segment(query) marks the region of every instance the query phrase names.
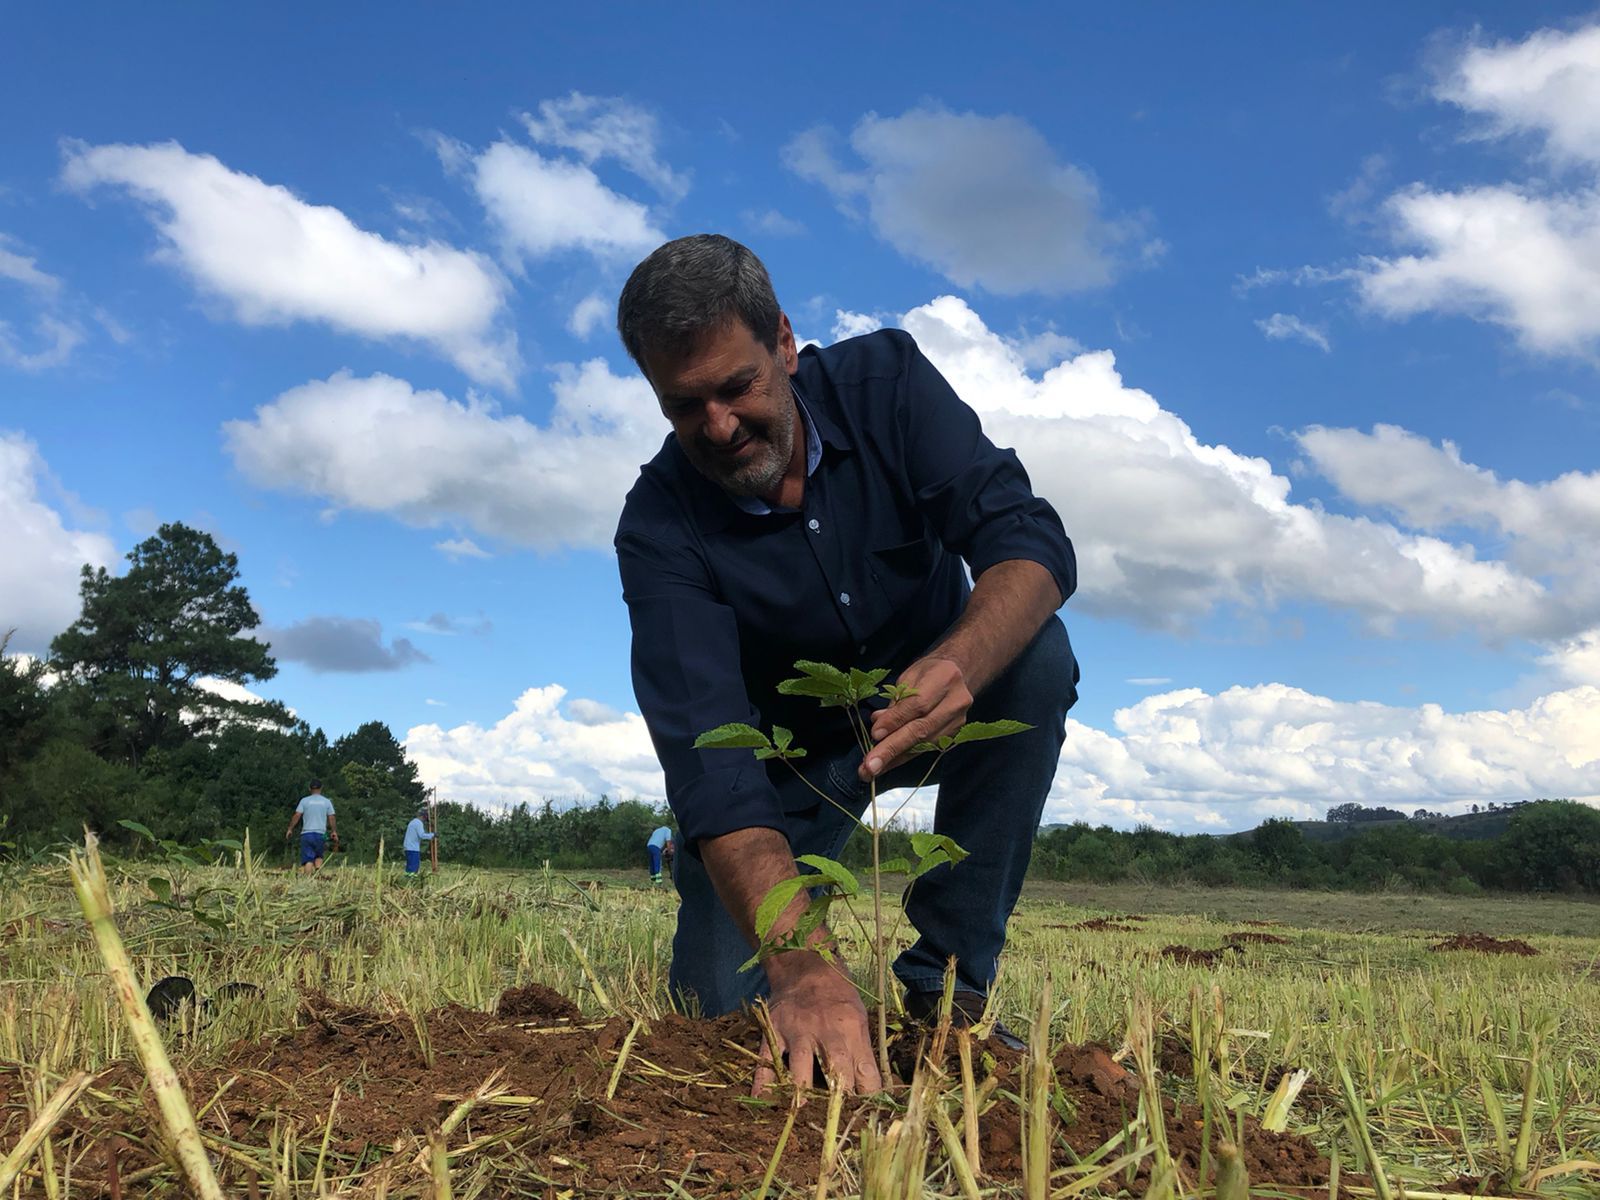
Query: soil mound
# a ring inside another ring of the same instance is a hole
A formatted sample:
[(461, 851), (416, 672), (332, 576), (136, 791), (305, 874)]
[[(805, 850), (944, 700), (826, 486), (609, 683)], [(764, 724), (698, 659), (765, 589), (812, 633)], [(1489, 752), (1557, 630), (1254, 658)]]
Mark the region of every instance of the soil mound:
[(1065, 927), (1072, 930), (1106, 932), (1134, 932), (1133, 928), (1127, 924), (1121, 923), (1121, 919), (1110, 917), (1099, 917), (1085, 920)]
[(1288, 944), (1290, 939), (1270, 933), (1255, 931), (1244, 931), (1229, 934), (1225, 936), (1224, 941), (1231, 944)]
[(1522, 956), (1535, 956), (1540, 953), (1526, 942), (1518, 939), (1498, 939), (1482, 933), (1459, 934), (1434, 944), (1429, 948), (1435, 952), (1462, 950), (1493, 954), (1508, 954)]
[[(764, 1174), (790, 1112), (784, 1095), (754, 1102), (747, 1093), (761, 1034), (746, 1014), (707, 1020), (668, 1015), (637, 1026), (627, 1017), (573, 1022), (574, 1007), (557, 994), (532, 984), (500, 998), (515, 1018), (449, 1006), (423, 1014), (371, 1011), (308, 996), (293, 1032), (234, 1045), (222, 1061), (179, 1072), (189, 1096), (212, 1098), (199, 1119), (204, 1133), (232, 1147), (264, 1149), (293, 1127), (305, 1147), (328, 1137), (328, 1177), (406, 1193), (426, 1178), (426, 1137), (497, 1071), (500, 1094), (480, 1099), (450, 1139), (454, 1170), (486, 1180), (487, 1194), (666, 1194), (675, 1183), (696, 1195), (724, 1189), (746, 1190)], [(158, 1118), (138, 1068), (123, 1062), (102, 1073), (95, 1098), (77, 1107), (56, 1130), (57, 1146), (89, 1143), (72, 1176), (88, 1194), (108, 1194), (108, 1152), (123, 1180), (151, 1167), (160, 1173)], [(1101, 1045), (1065, 1046), (1054, 1059), (1058, 1090), (1056, 1167), (1066, 1166), (1121, 1132), (1137, 1106), (1137, 1082)], [(1308, 1140), (1292, 1135), (1267, 1133), (1247, 1121), (1244, 1151), (1253, 1182), (1290, 1187), (1326, 1187), (1327, 1164)], [(995, 1183), (1014, 1187), (1020, 1180), (1020, 1115), (1016, 1104), (1002, 1099), (979, 1119), (983, 1171)], [(800, 1110), (776, 1174), (791, 1186), (811, 1188), (821, 1160), (826, 1103), (814, 1099)], [(1200, 1113), (1164, 1100), (1173, 1154), (1191, 1174), (1200, 1162)], [(1003, 1094), (1023, 1090), (1024, 1057), (990, 1041), (982, 1057)], [(236, 1148), (219, 1160), (230, 1194), (256, 1194), (244, 1157)], [(0, 1146), (15, 1140), (26, 1111), (0, 1105)], [(872, 1118), (859, 1110), (874, 1101), (849, 1099), (844, 1120), (855, 1125)], [(521, 1020), (528, 1010), (559, 1011), (555, 1024)], [(1140, 1194), (1148, 1177), (1147, 1164), (1129, 1191)]]
[(582, 1019), (582, 1013), (574, 1003), (554, 990), (536, 983), (530, 983), (522, 987), (507, 989), (501, 993), (496, 1008), (496, 1015), (502, 1018), (576, 1022)]
[(1181, 965), (1210, 967), (1218, 965), (1227, 952), (1242, 953), (1242, 947), (1236, 944), (1230, 944), (1214, 949), (1206, 950), (1175, 944), (1164, 947), (1160, 952), (1160, 957), (1176, 962)]

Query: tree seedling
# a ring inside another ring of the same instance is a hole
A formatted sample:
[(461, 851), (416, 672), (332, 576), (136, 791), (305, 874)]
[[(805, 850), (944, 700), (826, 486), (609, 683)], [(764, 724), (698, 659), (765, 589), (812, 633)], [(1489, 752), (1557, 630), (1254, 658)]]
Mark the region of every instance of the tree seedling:
[[(888, 955), (902, 910), (891, 927), (884, 919), (882, 875), (895, 872), (908, 878), (907, 896), (915, 881), (939, 866), (960, 863), (969, 853), (948, 836), (924, 831), (911, 836), (913, 859), (898, 857), (885, 861), (881, 855), (882, 833), (930, 778), (943, 756), (958, 745), (1020, 733), (1033, 727), (1015, 719), (966, 723), (955, 733), (915, 744), (910, 753), (934, 755), (916, 786), (886, 819), (880, 819), (877, 779), (869, 782), (865, 821), (807, 779), (796, 762), (806, 756), (789, 729), (775, 725), (770, 736), (745, 722), (728, 723), (701, 734), (694, 743), (695, 749), (749, 749), (757, 760), (780, 760), (823, 800), (839, 809), (870, 836), (873, 924), (862, 930), (873, 951), (879, 1070), (889, 1078), (887, 1039)], [(801, 873), (770, 888), (756, 911), (757, 950), (741, 967), (746, 970), (775, 954), (811, 948), (842, 971), (828, 942), (808, 947), (808, 941), (823, 924), (834, 901), (860, 895), (861, 883), (844, 864), (822, 855), (806, 854), (795, 859)], [(892, 704), (914, 695), (916, 690), (902, 683), (883, 684), (889, 669), (840, 669), (828, 664), (803, 660), (794, 663), (800, 676), (778, 683), (779, 694), (812, 697), (823, 707), (843, 708), (864, 757), (872, 748), (868, 702), (883, 699)], [(787, 931), (775, 934), (773, 929), (801, 892), (809, 890), (811, 896), (803, 912)], [(846, 910), (861, 924), (852, 907)]]

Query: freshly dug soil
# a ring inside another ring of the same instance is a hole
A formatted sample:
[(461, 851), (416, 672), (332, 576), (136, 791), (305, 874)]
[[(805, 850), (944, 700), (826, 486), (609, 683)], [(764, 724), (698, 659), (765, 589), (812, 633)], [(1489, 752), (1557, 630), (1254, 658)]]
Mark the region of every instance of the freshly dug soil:
[(552, 989), (536, 983), (531, 983), (522, 987), (504, 990), (497, 1001), (496, 1015), (502, 1018), (544, 1019), (551, 1022), (562, 1021), (573, 1022), (582, 1020), (582, 1014), (576, 1004)]
[(1288, 944), (1290, 939), (1274, 934), (1256, 931), (1245, 931), (1227, 934), (1223, 941), (1232, 944)]
[(1218, 964), (1226, 952), (1242, 953), (1242, 947), (1235, 944), (1225, 945), (1219, 948), (1207, 950), (1174, 944), (1164, 947), (1160, 952), (1160, 957), (1185, 965), (1210, 967)]
[(1127, 924), (1121, 923), (1121, 919), (1110, 917), (1099, 917), (1085, 920), (1065, 927), (1072, 930), (1106, 932), (1133, 932), (1133, 928)]
[[(747, 1096), (760, 1031), (745, 1014), (701, 1021), (670, 1015), (638, 1028), (620, 1074), (615, 1068), (634, 1024), (626, 1017), (584, 1023), (570, 1002), (537, 984), (505, 992), (494, 1015), (447, 1005), (420, 1018), (341, 1006), (317, 995), (307, 997), (294, 1032), (235, 1045), (223, 1062), (180, 1072), (187, 1093), (200, 1104), (216, 1096), (200, 1120), (204, 1131), (247, 1146), (267, 1146), (275, 1128), (294, 1127), (311, 1153), (329, 1131), (329, 1176), (386, 1172), (396, 1187), (422, 1179), (424, 1138), (497, 1070), (507, 1103), (479, 1102), (450, 1137), (449, 1147), (485, 1146), (461, 1155), (456, 1169), (466, 1175), (482, 1155), (497, 1159), (496, 1174), (519, 1182), (519, 1192), (666, 1193), (672, 1181), (690, 1180), (689, 1192), (748, 1190), (765, 1172), (790, 1109), (783, 1094), (758, 1103)], [(137, 1067), (124, 1062), (102, 1073), (96, 1088), (117, 1098), (125, 1111), (98, 1100), (78, 1106), (56, 1130), (58, 1148), (79, 1137), (94, 1144), (75, 1167), (73, 1179), (88, 1194), (106, 1194), (107, 1147), (119, 1145), (117, 1170), (122, 1179), (158, 1163), (157, 1113)], [(1075, 1155), (1087, 1155), (1125, 1127), (1139, 1105), (1136, 1081), (1101, 1045), (1061, 1049), (1053, 1061), (1065, 1109), (1074, 1115), (1060, 1130)], [(1248, 1121), (1243, 1150), (1253, 1183), (1326, 1189), (1328, 1164), (1309, 1141), (1295, 1135), (1266, 1133)], [(983, 1169), (989, 1181), (1014, 1187), (1021, 1179), (1019, 1109), (1002, 1097), (979, 1119)], [(821, 1157), (827, 1102), (817, 1096), (800, 1109), (777, 1175), (793, 1185), (812, 1186)], [(1164, 1100), (1171, 1149), (1192, 1179), (1200, 1160), (1200, 1116)], [(0, 1146), (14, 1142), (27, 1118), (19, 1082), (0, 1075)], [(981, 1047), (1002, 1094), (1022, 1090), (1024, 1058), (991, 1042)], [(234, 1159), (224, 1159), (224, 1186), (244, 1195), (252, 1189)], [(859, 1130), (869, 1101), (850, 1100), (845, 1107), (846, 1128)], [(1131, 1188), (1143, 1192), (1147, 1168)], [(1071, 1161), (1058, 1147), (1055, 1166)]]
[(1540, 952), (1521, 939), (1498, 939), (1482, 933), (1456, 935), (1432, 945), (1430, 949), (1436, 952), (1462, 950), (1493, 954), (1508, 954), (1522, 956), (1536, 956)]

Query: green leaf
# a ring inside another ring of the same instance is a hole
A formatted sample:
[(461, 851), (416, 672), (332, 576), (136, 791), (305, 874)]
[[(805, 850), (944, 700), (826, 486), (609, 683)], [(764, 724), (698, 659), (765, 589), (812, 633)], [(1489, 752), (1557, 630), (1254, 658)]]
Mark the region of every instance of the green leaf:
[(913, 881), (921, 877), (938, 866), (951, 862), (949, 855), (944, 850), (937, 850), (932, 853), (921, 858), (909, 873), (909, 878)]
[(968, 853), (951, 838), (947, 836), (930, 832), (916, 832), (911, 835), (912, 851), (920, 858), (925, 858), (937, 851), (943, 851), (951, 862), (957, 863), (968, 857)]
[(847, 700), (849, 695), (846, 685), (836, 684), (831, 681), (810, 677), (799, 677), (781, 681), (777, 686), (777, 692), (787, 695), (808, 696), (816, 698), (843, 702)]
[(849, 673), (849, 688), (852, 698), (858, 702), (880, 695), (878, 685), (889, 673), (887, 667), (866, 671), (852, 667)]
[(172, 883), (164, 877), (152, 876), (145, 882), (160, 903), (170, 903), (172, 894)]
[(792, 934), (798, 946), (804, 946), (810, 937), (823, 923), (836, 896), (832, 893), (827, 892), (813, 898), (793, 929)]
[(925, 741), (914, 744), (908, 752), (913, 754), (928, 753), (936, 753), (941, 752), (942, 748), (934, 743)]
[(893, 702), (898, 702), (918, 694), (918, 688), (902, 683), (896, 683), (883, 687), (883, 694)]
[(797, 894), (810, 886), (806, 876), (798, 876), (782, 880), (771, 888), (758, 906), (755, 922), (755, 930), (758, 938), (765, 940), (776, 922)]
[(797, 862), (811, 867), (830, 883), (838, 887), (843, 894), (849, 896), (857, 894), (860, 886), (854, 875), (840, 863), (820, 855), (807, 854), (797, 857)]
[(962, 726), (953, 737), (951, 745), (959, 745), (974, 741), (989, 740), (1024, 732), (1034, 727), (1029, 724), (1015, 720), (1006, 719), (988, 722), (970, 722)]
[(747, 749), (768, 748), (771, 744), (766, 735), (749, 724), (736, 722), (722, 725), (699, 735), (694, 743), (694, 749)]
[(122, 819), (117, 822), (120, 826), (153, 842), (157, 841), (156, 837), (148, 827), (136, 821), (126, 819)]
[(912, 870), (911, 865), (905, 857), (896, 857), (880, 862), (879, 867), (880, 872), (886, 874), (907, 874)]
[(787, 750), (793, 741), (793, 734), (791, 730), (781, 726), (774, 725), (772, 735), (773, 744), (780, 750)]
[(847, 677), (844, 672), (837, 668), (825, 663), (806, 660), (799, 660), (794, 663), (794, 668), (808, 676), (834, 683), (842, 691), (847, 685)]
[(236, 852), (242, 852), (243, 847), (240, 841), (232, 839), (216, 839), (209, 844), (214, 847), (225, 850)]

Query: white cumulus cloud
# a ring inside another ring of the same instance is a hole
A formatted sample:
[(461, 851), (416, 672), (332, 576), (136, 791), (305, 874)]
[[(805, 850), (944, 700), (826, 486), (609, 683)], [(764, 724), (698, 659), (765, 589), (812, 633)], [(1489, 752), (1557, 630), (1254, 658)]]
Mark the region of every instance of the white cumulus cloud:
[(597, 330), (609, 324), (613, 317), (615, 310), (613, 303), (597, 294), (591, 294), (579, 302), (574, 308), (568, 319), (567, 328), (575, 337), (586, 340), (592, 336)]
[(663, 799), (665, 784), (642, 718), (636, 713), (618, 713), (581, 697), (568, 700), (565, 688), (554, 684), (528, 689), (518, 698), (512, 711), (490, 727), (469, 723), (447, 728), (432, 723), (411, 728), (404, 737), (406, 749), (425, 783), (438, 788), (441, 797), (491, 808), (522, 803), (537, 805), (545, 799), (567, 799), (608, 794), (614, 798)]
[(1571, 31), (1542, 29), (1519, 42), (1505, 41), (1489, 44), (1473, 41), (1441, 64), (1435, 95), (1481, 117), (1486, 124), (1480, 136), (1495, 137), (1524, 133), (1540, 141), (1548, 154), (1559, 163), (1600, 164), (1600, 25), (1591, 24)]
[(514, 335), (504, 327), (506, 284), (483, 257), (439, 243), (398, 244), (357, 226), (336, 207), (307, 203), (287, 188), (232, 169), (210, 155), (191, 153), (175, 142), (147, 145), (72, 145), (67, 150), (62, 180), (84, 193), (99, 185), (122, 188), (145, 204), (164, 242), (159, 257), (184, 273), (203, 292), (227, 302), (237, 320), (249, 325), (276, 325), (308, 320), (371, 339), (416, 341), (435, 348), (475, 381), (509, 387), (519, 365)]
[[(1534, 143), (1537, 159), (1522, 178), (1448, 189), (1415, 183), (1391, 195), (1381, 210), (1398, 253), (1368, 259), (1356, 273), (1358, 294), (1367, 308), (1397, 320), (1423, 313), (1457, 314), (1503, 327), (1529, 352), (1593, 359), (1600, 344), (1600, 67), (1600, 24), (1568, 31), (1540, 30), (1519, 42), (1469, 43), (1441, 62), (1434, 94), (1479, 119), (1470, 136), (1489, 138), (1519, 137)], [(1570, 185), (1552, 180), (1543, 168), (1551, 162), (1577, 175)]]
[(99, 533), (67, 528), (59, 512), (40, 495), (41, 484), (49, 480), (49, 472), (35, 445), (20, 433), (0, 431), (0, 530), (4, 530), (4, 552), (0, 554), (0, 635), (15, 628), (10, 650), (39, 653), (76, 618), (80, 610), (78, 588), (81, 568), (85, 565), (111, 568), (117, 555), (110, 539)]
[(672, 200), (682, 199), (689, 191), (689, 177), (662, 161), (659, 153), (660, 125), (653, 112), (619, 97), (599, 97), (573, 91), (563, 98), (541, 101), (537, 114), (522, 113), (522, 122), (532, 140), (576, 152), (587, 166), (609, 157)]
[(1268, 317), (1255, 321), (1257, 328), (1270, 340), (1297, 340), (1316, 347), (1326, 353), (1332, 350), (1326, 330), (1291, 314), (1273, 313)]
[(541, 259), (564, 251), (582, 251), (609, 263), (625, 263), (643, 256), (666, 239), (643, 204), (608, 188), (588, 165), (559, 157), (548, 157), (520, 144), (498, 141), (473, 159), (471, 170), (475, 191), (498, 230), (508, 255), (518, 260)]
[(1432, 809), (1556, 796), (1600, 802), (1600, 687), (1578, 687), (1543, 695), (1521, 710), (1448, 713), (1435, 704), (1401, 708), (1370, 702), (1337, 702), (1280, 684), (1231, 688), (1215, 696), (1192, 688), (1153, 696), (1115, 714), (1115, 734), (1071, 722), (1061, 763), (1046, 811), (1045, 820), (1097, 819), (1082, 813), (1120, 813), (1119, 825), (1147, 821), (1168, 827), (1193, 821), (1195, 811), (1210, 809), (1235, 829), (1271, 816), (1320, 817), (1325, 806), (1346, 801)]
[[(258, 485), (310, 492), (338, 508), (386, 512), (416, 526), (462, 525), (511, 543), (538, 548), (609, 545), (624, 495), (667, 431), (648, 386), (641, 377), (618, 377), (599, 359), (556, 368), (554, 411), (548, 424), (538, 424), (477, 398), (462, 402), (385, 375), (358, 377), (343, 373), (296, 387), (257, 409), (252, 419), (228, 422), (224, 439), (237, 466)], [(440, 551), (454, 558), (479, 557), (482, 552), (465, 538), (439, 543)]]
[(1127, 265), (1131, 250), (1146, 257), (1160, 252), (1158, 242), (1140, 242), (1140, 221), (1105, 214), (1097, 182), (1088, 170), (1061, 159), (1039, 131), (1020, 117), (956, 113), (937, 107), (918, 107), (892, 118), (869, 113), (855, 125), (848, 142), (860, 164), (843, 165), (835, 154), (830, 131), (821, 128), (797, 135), (785, 149), (785, 163), (800, 177), (824, 186), (847, 212), (862, 211), (876, 234), (905, 256), (927, 264), (958, 285), (1009, 295), (1029, 293), (1059, 294), (1105, 286)]
[(1480, 560), (1473, 545), (1409, 531), (1376, 519), (1337, 515), (1290, 499), (1291, 483), (1265, 460), (1199, 441), (1187, 424), (1148, 393), (1125, 384), (1109, 351), (1085, 352), (1062, 361), (1037, 377), (1026, 371), (1019, 348), (987, 328), (965, 301), (947, 295), (906, 314), (902, 322), (962, 396), (979, 411), (992, 438), (1020, 450), (1036, 489), (1056, 505), (1078, 550), (1081, 585), (1075, 603), (1101, 614), (1158, 626), (1179, 625), (1223, 605), (1269, 605), (1286, 599), (1309, 600), (1358, 614), (1378, 629), (1414, 619), (1445, 629), (1471, 629), (1487, 637), (1546, 636), (1588, 624), (1551, 597), (1545, 583), (1497, 560)]

